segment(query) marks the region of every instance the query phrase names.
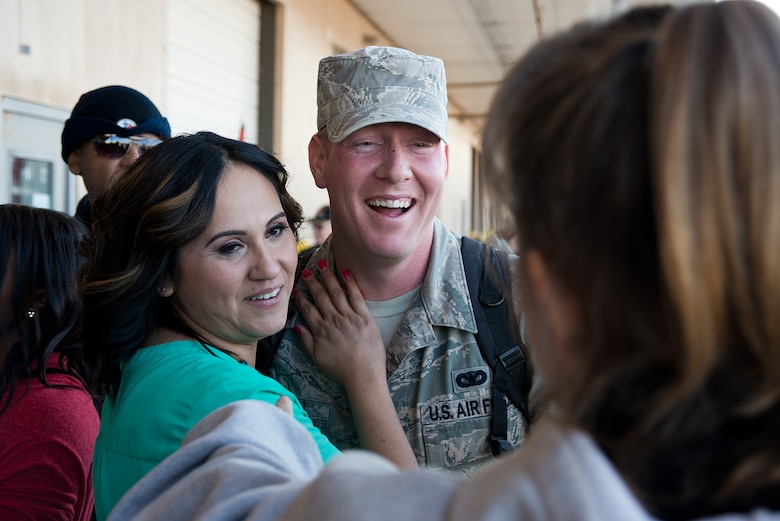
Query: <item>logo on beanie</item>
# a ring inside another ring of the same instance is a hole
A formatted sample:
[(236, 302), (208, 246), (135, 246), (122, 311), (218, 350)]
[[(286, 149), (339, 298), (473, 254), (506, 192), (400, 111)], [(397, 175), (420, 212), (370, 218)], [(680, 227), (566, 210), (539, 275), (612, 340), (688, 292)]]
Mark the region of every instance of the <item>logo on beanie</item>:
[(129, 118), (122, 118), (116, 123), (119, 127), (127, 129), (131, 129), (136, 127), (137, 125), (135, 121)]

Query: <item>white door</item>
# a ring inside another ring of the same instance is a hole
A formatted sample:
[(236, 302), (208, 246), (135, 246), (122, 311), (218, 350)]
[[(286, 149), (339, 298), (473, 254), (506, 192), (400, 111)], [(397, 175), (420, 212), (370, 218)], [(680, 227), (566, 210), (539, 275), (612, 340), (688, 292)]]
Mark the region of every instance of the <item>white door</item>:
[(53, 209), (73, 214), (77, 203), (77, 186), (83, 186), (80, 179), (70, 173), (60, 154), (60, 137), (65, 120), (69, 117), (69, 111), (5, 96), (2, 99), (2, 122), (0, 126), (0, 203), (13, 203)]

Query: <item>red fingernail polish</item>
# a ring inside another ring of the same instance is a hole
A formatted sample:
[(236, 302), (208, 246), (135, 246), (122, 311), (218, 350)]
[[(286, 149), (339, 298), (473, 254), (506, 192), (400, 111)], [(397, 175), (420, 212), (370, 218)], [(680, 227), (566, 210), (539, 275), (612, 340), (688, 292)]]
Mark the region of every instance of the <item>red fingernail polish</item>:
[(301, 273), (301, 274), (303, 278), (307, 278), (311, 276), (312, 274), (312, 272), (307, 268), (305, 268)]
[(293, 328), (297, 335), (298, 334), (300, 337), (301, 333), (301, 329), (299, 325), (294, 325)]
[(293, 296), (297, 298), (298, 297), (300, 296), (300, 290), (298, 288), (294, 288), (293, 291)]
[(318, 267), (321, 269), (327, 269), (327, 262), (323, 259), (319, 259), (317, 262)]
[(351, 274), (348, 269), (344, 269), (342, 272), (342, 276), (345, 280), (351, 278)]

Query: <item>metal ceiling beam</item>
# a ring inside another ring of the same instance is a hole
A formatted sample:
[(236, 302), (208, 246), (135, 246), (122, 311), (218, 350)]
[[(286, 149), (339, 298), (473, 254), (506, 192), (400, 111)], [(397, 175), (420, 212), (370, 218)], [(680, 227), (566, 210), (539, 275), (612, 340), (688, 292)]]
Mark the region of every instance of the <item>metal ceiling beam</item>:
[(507, 46), (496, 29), (498, 22), (491, 4), (491, 0), (471, 0), (470, 3), (488, 38), (492, 47), (502, 66), (505, 71), (511, 66), (514, 61), (512, 57), (508, 57), (506, 52)]

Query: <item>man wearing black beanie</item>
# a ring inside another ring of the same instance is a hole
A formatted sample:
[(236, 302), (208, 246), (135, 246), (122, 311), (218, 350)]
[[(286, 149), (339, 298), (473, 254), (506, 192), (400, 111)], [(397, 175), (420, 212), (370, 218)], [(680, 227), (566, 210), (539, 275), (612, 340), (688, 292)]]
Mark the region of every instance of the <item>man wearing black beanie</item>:
[(128, 87), (115, 85), (100, 88), (83, 94), (73, 109), (71, 116), (65, 123), (61, 138), (62, 156), (72, 173), (82, 176), (88, 193), (79, 203), (76, 216), (88, 225), (91, 224), (90, 202), (97, 198), (107, 190), (115, 176), (121, 176), (140, 155), (163, 140), (171, 137), (170, 125), (151, 100), (139, 91)]

